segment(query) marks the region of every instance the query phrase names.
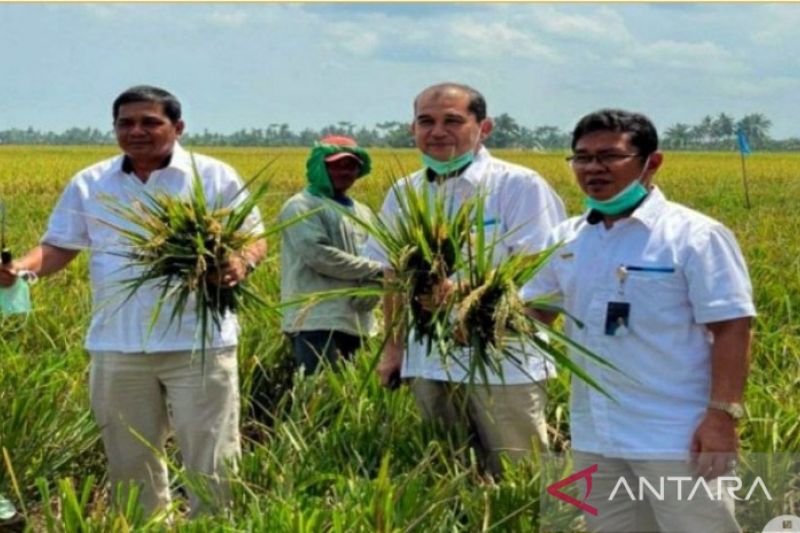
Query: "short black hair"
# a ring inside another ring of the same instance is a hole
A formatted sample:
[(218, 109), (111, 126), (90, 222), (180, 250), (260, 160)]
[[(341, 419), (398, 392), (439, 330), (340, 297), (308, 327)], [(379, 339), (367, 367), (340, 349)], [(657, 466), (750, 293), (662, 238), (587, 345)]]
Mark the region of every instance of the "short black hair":
[(487, 116), (487, 107), (485, 98), (479, 91), (467, 85), (453, 82), (443, 82), (426, 88), (418, 94), (414, 101), (414, 113), (416, 116), (416, 108), (418, 101), (423, 94), (429, 93), (433, 93), (438, 96), (449, 90), (457, 90), (466, 93), (469, 99), (468, 106), (468, 111), (473, 114), (478, 122), (483, 121)]
[(171, 93), (161, 88), (147, 85), (139, 85), (127, 89), (114, 100), (112, 108), (113, 118), (115, 123), (119, 114), (119, 110), (122, 105), (139, 102), (152, 102), (161, 104), (165, 115), (168, 117), (173, 124), (181, 119), (181, 105), (178, 99)]
[(607, 131), (621, 133), (630, 133), (631, 143), (636, 147), (639, 156), (646, 157), (658, 150), (658, 137), (656, 129), (651, 120), (643, 114), (617, 109), (602, 109), (584, 116), (579, 120), (573, 131), (571, 147), (574, 151), (577, 142), (584, 136), (597, 131)]

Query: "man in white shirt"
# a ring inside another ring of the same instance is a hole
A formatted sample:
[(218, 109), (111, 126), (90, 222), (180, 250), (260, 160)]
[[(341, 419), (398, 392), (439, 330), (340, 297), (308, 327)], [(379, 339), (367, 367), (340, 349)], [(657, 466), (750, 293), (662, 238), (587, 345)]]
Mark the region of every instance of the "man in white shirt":
[[(492, 131), (492, 120), (487, 117), (485, 98), (473, 88), (456, 83), (442, 83), (423, 90), (415, 100), (412, 130), (425, 167), (397, 184), (387, 195), (381, 213), (383, 220), (390, 221), (400, 215), (396, 191), (408, 186), (421, 190), (428, 181), (433, 191), (442, 191), (452, 203), (453, 212), (468, 198), (481, 194), (484, 199), (484, 227), (488, 242), (498, 238), (494, 259), (497, 263), (512, 253), (530, 253), (542, 250), (549, 230), (565, 218), (563, 203), (546, 182), (534, 171), (492, 157), (482, 143)], [(478, 453), (490, 473), (499, 474), (501, 470), (500, 454), (504, 453), (513, 461), (528, 456), (535, 442), (546, 447), (547, 437), (544, 409), (546, 400), (545, 381), (555, 370), (540, 355), (523, 354), (520, 367), (505, 361), (502, 376), (490, 372), (487, 383), (466, 384), (469, 351), (459, 354), (461, 364), (451, 359), (443, 361), (435, 346), (429, 354), (426, 341), (417, 342), (401, 333), (391, 335), (377, 369), (382, 383), (387, 386), (398, 374), (407, 379), (424, 418), (437, 421), (447, 427), (466, 426), (472, 430)], [(373, 239), (367, 245), (368, 255), (388, 266), (386, 254)], [(393, 323), (397, 299), (386, 297), (383, 302), (386, 325)]]
[[(550, 236), (549, 244), (564, 243), (545, 267), (522, 291), (524, 300), (550, 296), (575, 320), (565, 319), (568, 337), (616, 365), (620, 372), (590, 365), (580, 356), (574, 357), (613, 399), (608, 398), (577, 379), (572, 381), (570, 427), (577, 471), (598, 464), (588, 504), (598, 509), (598, 515), (585, 515), (591, 532), (634, 531), (730, 532), (740, 530), (733, 512), (733, 503), (724, 486), (714, 500), (703, 490), (689, 501), (669, 482), (664, 497), (632, 502), (627, 494), (609, 499), (622, 476), (632, 488), (643, 478), (655, 486), (668, 477), (713, 479), (730, 472), (735, 463), (738, 444), (736, 424), (743, 411), (741, 404), (748, 368), (751, 320), (755, 313), (747, 269), (733, 234), (718, 222), (688, 208), (668, 201), (652, 181), (663, 160), (655, 127), (646, 116), (619, 110), (600, 110), (581, 119), (574, 130), (570, 162), (590, 210), (559, 225)], [(556, 315), (538, 312), (538, 317), (551, 322)]]
[[(159, 321), (148, 331), (159, 290), (144, 285), (129, 299), (119, 282), (136, 276), (136, 271), (118, 252), (127, 246), (123, 236), (104, 222), (124, 224), (106, 209), (107, 199), (128, 204), (145, 198), (146, 194), (162, 193), (187, 196), (191, 191), (193, 176), (192, 157), (176, 142), (184, 129), (179, 101), (167, 91), (151, 86), (136, 86), (122, 93), (113, 103), (114, 130), (123, 154), (82, 170), (70, 181), (52, 214), (41, 243), (10, 266), (0, 268), (0, 286), (13, 284), (18, 273), (27, 270), (44, 277), (65, 268), (83, 249), (89, 249), (93, 313), (85, 344), (91, 356), (90, 393), (93, 412), (100, 428), (108, 460), (112, 490), (123, 483), (122, 502), (126, 501), (127, 483), (139, 484), (141, 504), (148, 514), (164, 508), (171, 500), (166, 466), (150, 447), (163, 454), (167, 434), (173, 429), (187, 471), (206, 478), (217, 505), (229, 501), (229, 486), (224, 480), (227, 467), (239, 457), (239, 398), (236, 350), (238, 331), (236, 316), (229, 314), (209, 339), (204, 371), (195, 353), (197, 317), (190, 311), (169, 327), (169, 302), (161, 311)], [(196, 155), (194, 160), (207, 197), (230, 205), (244, 184), (231, 167), (209, 157)], [(241, 281), (266, 253), (266, 243), (261, 239), (237, 256), (231, 257), (216, 281), (230, 287)], [(207, 509), (194, 493), (190, 495), (192, 514)], [(256, 212), (247, 223), (254, 232), (263, 229)]]

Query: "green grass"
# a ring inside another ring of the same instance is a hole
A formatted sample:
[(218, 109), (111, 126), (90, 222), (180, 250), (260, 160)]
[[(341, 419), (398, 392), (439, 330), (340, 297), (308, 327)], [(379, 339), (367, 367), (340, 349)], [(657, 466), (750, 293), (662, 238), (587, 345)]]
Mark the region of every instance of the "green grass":
[[(240, 351), (244, 414), (259, 364), (269, 384), (265, 400), (274, 411), (265, 424), (244, 417), (245, 453), (235, 485), (236, 506), (233, 515), (174, 524), (180, 531), (529, 531), (536, 527), (540, 477), (534, 464), (512, 468), (503, 483), (489, 485), (479, 475), (469, 451), (457, 443), (440, 442), (420, 420), (408, 390), (387, 393), (370, 374), (366, 349), (356, 365), (337, 376), (328, 374), (290, 386), (277, 316), (265, 310), (244, 315)], [(167, 529), (163, 520), (147, 523), (130, 510), (114, 515), (105, 504), (103, 453), (96, 427), (88, 414), (87, 359), (82, 347), (90, 309), (86, 254), (82, 254), (67, 270), (32, 287), (35, 311), (26, 322), (5, 320), (0, 326), (0, 448), (6, 448), (9, 462), (0, 467), (0, 492), (26, 508), (36, 531), (111, 531)], [(800, 195), (800, 155), (753, 154), (748, 160), (752, 209), (744, 209), (738, 154), (669, 153), (657, 180), (669, 197), (716, 217), (735, 232), (748, 262), (759, 316), (755, 324), (752, 367), (746, 398), (748, 420), (742, 424), (742, 448), (752, 451), (800, 451), (800, 264), (796, 206)], [(9, 208), (9, 243), (18, 255), (37, 242), (62, 188), (75, 172), (116, 151), (112, 148), (5, 147), (0, 147), (0, 197)], [(267, 221), (274, 221), (281, 203), (302, 186), (306, 150), (208, 149), (202, 151), (231, 163), (244, 176), (250, 176), (277, 154), (269, 193), (260, 206)], [(501, 151), (500, 156), (540, 171), (563, 197), (571, 214), (581, 210), (581, 196), (561, 155)], [(415, 152), (375, 150), (373, 174), (358, 183), (353, 193), (377, 209), (398, 166), (410, 171), (419, 166)], [(551, 382), (548, 418), (559, 447), (568, 441), (567, 385), (564, 376)], [(270, 304), (277, 302), (277, 239), (270, 240), (270, 261), (256, 272), (253, 286)]]

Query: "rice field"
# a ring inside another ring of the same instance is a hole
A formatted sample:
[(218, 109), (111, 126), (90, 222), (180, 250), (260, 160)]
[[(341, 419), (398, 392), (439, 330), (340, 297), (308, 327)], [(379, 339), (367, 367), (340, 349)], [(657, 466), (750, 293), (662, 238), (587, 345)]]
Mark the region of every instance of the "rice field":
[[(382, 390), (369, 372), (370, 352), (365, 349), (356, 364), (337, 375), (329, 373), (291, 384), (277, 314), (266, 311), (243, 316), (240, 355), (245, 454), (235, 483), (236, 508), (227, 516), (169, 523), (161, 516), (149, 521), (129, 509), (114, 513), (106, 506), (102, 447), (88, 407), (88, 358), (82, 347), (90, 309), (86, 254), (82, 254), (68, 269), (32, 287), (34, 311), (26, 320), (6, 319), (0, 325), (0, 491), (28, 516), (32, 531), (125, 531), (129, 530), (330, 532), (359, 531), (536, 531), (540, 473), (534, 463), (511, 468), (503, 481), (494, 485), (481, 478), (464, 443), (434, 440), (432, 430), (421, 423), (408, 390), (393, 392)], [(744, 208), (740, 157), (734, 153), (668, 153), (656, 180), (669, 197), (718, 219), (734, 231), (744, 252), (752, 278), (759, 317), (756, 322), (751, 375), (746, 395), (747, 419), (742, 425), (742, 449), (758, 452), (800, 451), (800, 244), (797, 207), (800, 196), (800, 154), (753, 153), (747, 160), (752, 209)], [(8, 208), (7, 242), (18, 255), (36, 243), (65, 182), (78, 170), (117, 152), (112, 148), (21, 147), (1, 146), (0, 151), (0, 198)], [(252, 175), (270, 159), (278, 157), (270, 172), (271, 187), (261, 207), (266, 222), (274, 221), (281, 203), (303, 186), (306, 149), (205, 149), (201, 151), (230, 163), (245, 177)], [(538, 170), (562, 196), (571, 215), (581, 211), (581, 196), (561, 153), (498, 151), (495, 155)], [(352, 194), (377, 209), (392, 177), (420, 166), (414, 151), (374, 150), (372, 174), (357, 183)], [(557, 449), (568, 446), (567, 382), (563, 377), (551, 382), (548, 417)], [(278, 298), (277, 239), (270, 243), (270, 260), (253, 275), (256, 288), (271, 303)], [(251, 416), (250, 398), (256, 389), (273, 416), (258, 420)]]

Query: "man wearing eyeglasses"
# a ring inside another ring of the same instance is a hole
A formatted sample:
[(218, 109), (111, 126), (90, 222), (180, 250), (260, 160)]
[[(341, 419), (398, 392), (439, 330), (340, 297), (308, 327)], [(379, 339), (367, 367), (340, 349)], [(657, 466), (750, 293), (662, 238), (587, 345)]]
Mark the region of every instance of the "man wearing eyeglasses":
[[(727, 480), (712, 481), (689, 497), (696, 481), (731, 475), (738, 451), (737, 421), (743, 414), (742, 399), (749, 359), (751, 318), (755, 315), (750, 282), (742, 255), (732, 233), (718, 222), (684, 206), (670, 202), (652, 180), (664, 161), (653, 122), (641, 114), (607, 109), (584, 116), (573, 130), (573, 155), (567, 158), (586, 198), (587, 212), (554, 228), (549, 243), (564, 243), (537, 277), (522, 289), (526, 301), (549, 295), (582, 326), (566, 319), (567, 336), (615, 365), (617, 370), (600, 368), (576, 357), (611, 398), (573, 379), (571, 398), (571, 434), (576, 472), (597, 465), (587, 503), (599, 511), (585, 516), (591, 532), (641, 531), (724, 532), (739, 531)], [(638, 497), (642, 480), (657, 488), (664, 486), (662, 497), (632, 498), (618, 485), (623, 478)], [(538, 318), (551, 322), (556, 315), (537, 311)], [(685, 479), (683, 486), (668, 480)]]

